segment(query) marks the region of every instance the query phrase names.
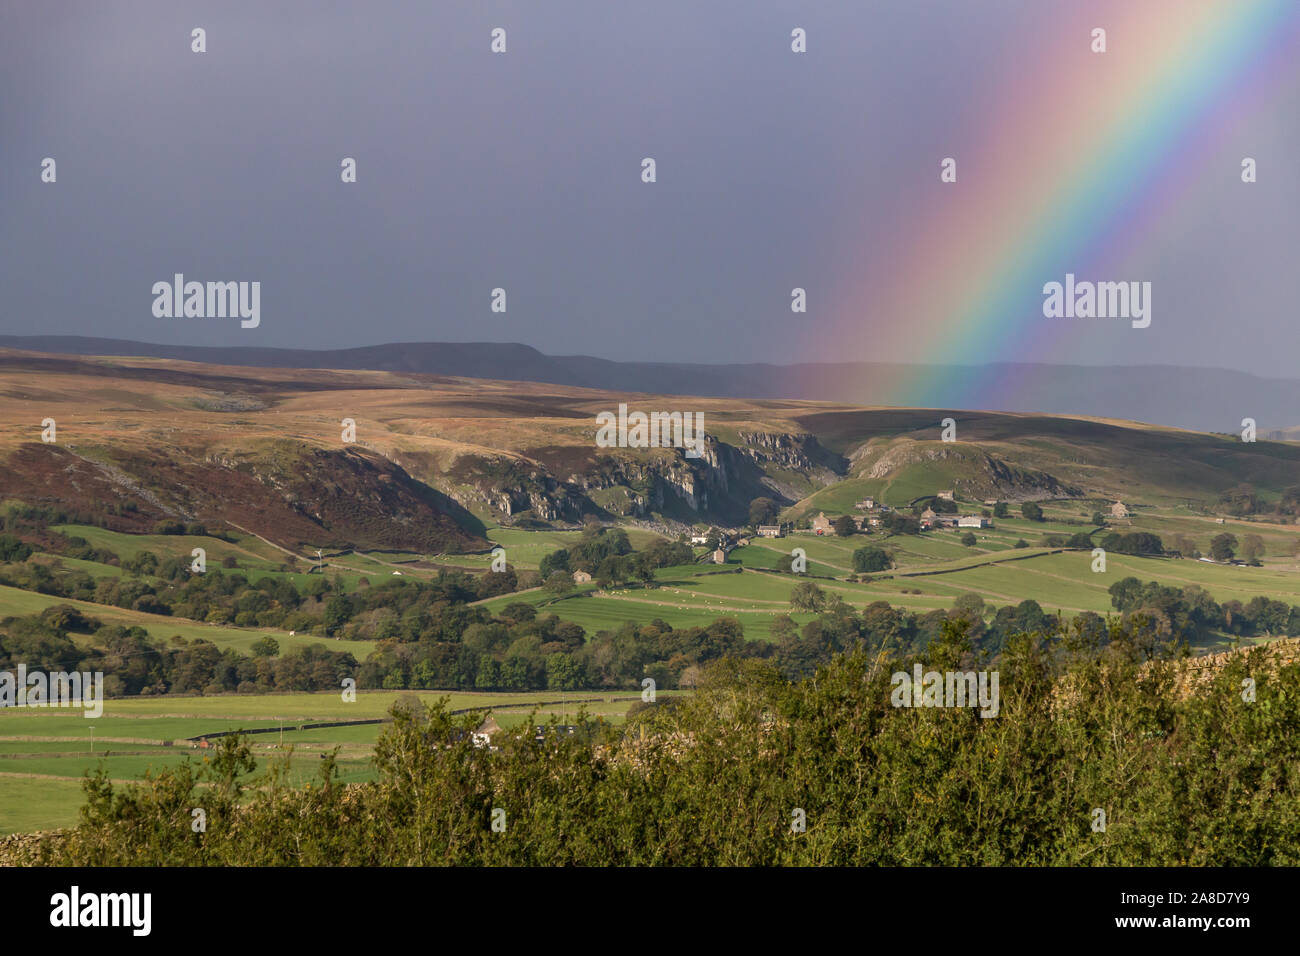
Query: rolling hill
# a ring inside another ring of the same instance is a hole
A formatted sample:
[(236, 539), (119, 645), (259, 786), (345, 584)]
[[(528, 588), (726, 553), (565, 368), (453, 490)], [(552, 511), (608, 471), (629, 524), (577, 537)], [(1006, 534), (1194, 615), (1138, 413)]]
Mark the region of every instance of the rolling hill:
[(9, 336), (0, 336), (0, 347), (80, 355), (148, 356), (220, 365), (297, 369), (363, 369), (541, 383), (660, 394), (766, 399), (797, 399), (866, 405), (897, 404), (899, 394), (909, 394), (909, 404), (955, 408), (981, 408), (1127, 419), (1204, 430), (1237, 431), (1244, 416), (1256, 418), (1262, 435), (1300, 428), (1300, 381), (1265, 378), (1236, 370), (1149, 365), (1082, 366), (1009, 363), (981, 366), (955, 364), (922, 366), (877, 362), (804, 363), (784, 365), (615, 361), (591, 356), (553, 356), (519, 343), (456, 342), (448, 343), (414, 342), (325, 350), (239, 346), (217, 347), (160, 344), (74, 336)]
[[(193, 521), (251, 531), (289, 549), (320, 547), (448, 553), (486, 550), (483, 522), (571, 526), (588, 516), (670, 529), (697, 522), (742, 525), (754, 497), (769, 496), (792, 518), (847, 509), (864, 494), (898, 506), (950, 487), (967, 499), (1129, 501), (1212, 509), (1224, 493), (1245, 490), (1266, 507), (1300, 481), (1300, 444), (1263, 440), (1251, 444), (1225, 436), (1104, 419), (944, 409), (865, 408), (825, 402), (632, 394), (565, 386), (392, 372), (276, 369), (200, 365), (176, 360), (74, 357), (0, 350), (0, 497), (63, 507), (118, 530), (145, 531), (161, 520)], [(597, 448), (595, 417), (624, 401), (644, 410), (701, 411), (709, 438), (700, 459), (687, 459), (679, 448)], [(941, 421), (956, 421), (956, 441), (941, 441)], [(55, 443), (40, 440), (45, 419), (56, 420)], [(356, 442), (344, 441), (345, 420), (355, 421)]]

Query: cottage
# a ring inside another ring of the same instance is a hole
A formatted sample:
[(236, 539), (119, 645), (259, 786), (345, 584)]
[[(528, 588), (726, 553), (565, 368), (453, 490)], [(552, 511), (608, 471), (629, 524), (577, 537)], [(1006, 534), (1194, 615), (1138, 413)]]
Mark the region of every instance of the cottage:
[(719, 548), (713, 552), (712, 559), (713, 563), (718, 564), (725, 564), (727, 559), (727, 553), (723, 548)]
[(757, 529), (758, 536), (772, 538), (778, 538), (783, 536), (783, 532), (780, 525), (760, 525)]
[(592, 579), (591, 574), (585, 571), (579, 570), (573, 573), (573, 579), (576, 585), (577, 584), (589, 583)]
[(472, 734), (472, 741), (475, 747), (489, 747), (493, 737), (502, 730), (490, 713)]
[(833, 528), (833, 521), (826, 516), (822, 511), (812, 522), (812, 527), (815, 533), (820, 534), (829, 533)]
[(707, 544), (709, 540), (709, 536), (704, 533), (696, 533), (691, 535), (690, 542), (693, 545), (703, 545)]
[(954, 499), (954, 490), (942, 490), (937, 493), (937, 497), (944, 500), (953, 501)]
[(867, 497), (856, 503), (855, 507), (860, 510), (874, 510), (876, 506), (875, 499), (872, 497)]

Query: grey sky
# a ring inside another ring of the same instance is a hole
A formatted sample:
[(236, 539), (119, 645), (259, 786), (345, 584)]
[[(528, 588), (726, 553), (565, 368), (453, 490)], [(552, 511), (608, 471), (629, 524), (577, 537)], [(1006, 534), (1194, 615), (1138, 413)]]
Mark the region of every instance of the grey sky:
[[(520, 341), (552, 353), (669, 361), (924, 360), (923, 354), (865, 354), (826, 307), (871, 258), (894, 254), (893, 241), (933, 187), (935, 160), (997, 120), (996, 92), (1023, 61), (1023, 38), (1053, 27), (1055, 5), (998, 0), (927, 2), (477, 2), (42, 2), (0, 8), (0, 333), (82, 334), (182, 344), (338, 347), (410, 340)], [(1072, 344), (1072, 361), (1227, 366), (1266, 375), (1299, 376), (1300, 64), (1268, 90), (1273, 108), (1252, 111), (1233, 137), (1253, 143), (1262, 171), (1245, 211), (1233, 194), (1197, 191), (1124, 254), (1133, 273), (1156, 284), (1158, 317), (1147, 335), (1101, 335)], [(190, 279), (262, 282), (262, 326), (245, 332), (234, 321), (154, 319), (150, 286), (180, 271)], [(1035, 341), (1007, 340), (999, 357), (1011, 361), (1060, 360)], [(792, 322), (789, 289), (809, 289), (810, 314)], [(808, 29), (810, 52), (799, 58), (788, 51), (791, 26)], [(492, 26), (508, 29), (509, 53), (495, 57), (487, 50)], [(341, 157), (358, 158), (358, 184), (339, 182)], [(867, 302), (860, 320), (869, 329), (907, 318), (872, 313)], [(657, 158), (659, 183), (639, 182), (641, 157)], [(488, 312), (492, 287), (508, 289), (508, 313)], [(58, 184), (38, 181), (43, 156), (58, 160)], [(190, 53), (191, 27), (206, 28), (208, 53)], [(1235, 144), (1214, 146), (1234, 165)]]

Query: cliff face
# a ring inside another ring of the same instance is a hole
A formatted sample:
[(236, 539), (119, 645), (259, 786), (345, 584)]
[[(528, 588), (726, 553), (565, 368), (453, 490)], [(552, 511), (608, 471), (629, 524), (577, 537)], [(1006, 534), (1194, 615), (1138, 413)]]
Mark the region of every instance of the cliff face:
[(847, 461), (821, 447), (814, 435), (768, 432), (741, 432), (736, 445), (706, 435), (699, 458), (688, 458), (683, 449), (582, 449), (571, 446), (549, 446), (527, 450), (526, 458), (463, 458), (449, 476), (446, 491), (466, 506), (480, 502), (507, 519), (526, 512), (545, 521), (576, 521), (587, 515), (647, 519), (657, 516), (682, 521), (706, 520), (735, 525), (746, 521), (750, 501), (763, 495), (785, 505), (838, 479), (847, 468)]

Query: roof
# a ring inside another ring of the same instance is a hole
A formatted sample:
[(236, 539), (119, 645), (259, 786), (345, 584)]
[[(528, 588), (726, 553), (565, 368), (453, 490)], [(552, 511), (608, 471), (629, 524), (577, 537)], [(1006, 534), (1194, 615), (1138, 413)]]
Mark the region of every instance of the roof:
[(489, 713), (484, 720), (474, 732), (480, 734), (491, 735), (499, 732), (503, 729), (498, 725), (493, 716)]

